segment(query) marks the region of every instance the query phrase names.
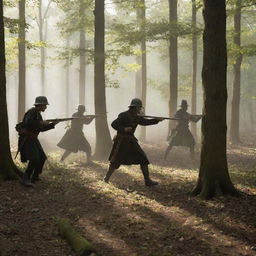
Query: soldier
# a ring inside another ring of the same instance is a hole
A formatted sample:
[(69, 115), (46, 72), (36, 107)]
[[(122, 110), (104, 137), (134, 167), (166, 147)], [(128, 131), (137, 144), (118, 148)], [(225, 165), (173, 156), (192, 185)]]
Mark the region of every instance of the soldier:
[(20, 152), (21, 161), (25, 162), (29, 161), (26, 170), (22, 179), (21, 183), (26, 186), (32, 186), (33, 188), (35, 182), (39, 180), (39, 175), (41, 174), (44, 163), (46, 159), (46, 156), (40, 143), (38, 139), (39, 133), (45, 131), (55, 128), (55, 125), (59, 122), (53, 122), (43, 121), (42, 117), (40, 112), (44, 112), (47, 108), (48, 102), (47, 98), (44, 96), (38, 96), (35, 100), (34, 106), (25, 113), (22, 123), (22, 127), (19, 131), (18, 148)]
[(173, 146), (185, 146), (190, 148), (190, 152), (191, 158), (194, 158), (194, 153), (195, 141), (192, 134), (189, 129), (189, 122), (191, 121), (196, 122), (201, 119), (201, 115), (192, 115), (187, 112), (188, 106), (187, 101), (183, 99), (180, 106), (182, 108), (178, 110), (175, 115), (175, 118), (182, 119), (178, 121), (177, 122), (177, 126), (173, 129), (172, 130), (168, 137), (169, 145), (166, 150), (164, 157), (165, 161), (166, 159), (168, 154), (171, 150)]
[(57, 145), (58, 146), (63, 149), (65, 149), (65, 151), (61, 158), (61, 161), (64, 161), (72, 152), (76, 154), (79, 150), (85, 152), (87, 155), (87, 162), (90, 163), (91, 161), (91, 147), (89, 143), (85, 137), (83, 131), (83, 125), (86, 124), (90, 124), (94, 118), (95, 117), (88, 117), (84, 116), (85, 109), (85, 105), (79, 105), (77, 109), (78, 111), (73, 114), (72, 117), (77, 117), (77, 119), (73, 119), (71, 122), (71, 127), (66, 132), (60, 141)]
[(111, 123), (112, 127), (117, 130), (117, 134), (114, 139), (114, 143), (109, 159), (110, 163), (108, 171), (104, 179), (105, 182), (108, 183), (110, 178), (114, 171), (120, 167), (120, 165), (126, 165), (139, 164), (145, 180), (145, 185), (148, 186), (157, 185), (158, 183), (150, 179), (149, 175), (148, 166), (149, 162), (146, 155), (139, 145), (134, 133), (138, 124), (143, 126), (156, 124), (164, 119), (160, 118), (147, 119), (139, 116), (142, 108), (142, 101), (137, 98), (132, 100), (128, 111), (123, 112), (119, 114), (118, 118)]

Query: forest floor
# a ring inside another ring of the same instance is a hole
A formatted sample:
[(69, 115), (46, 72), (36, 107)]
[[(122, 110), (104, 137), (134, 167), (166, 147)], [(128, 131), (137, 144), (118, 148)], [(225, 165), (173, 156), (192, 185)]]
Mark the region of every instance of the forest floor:
[(180, 148), (175, 148), (165, 163), (162, 159), (164, 148), (157, 145), (149, 145), (143, 144), (144, 148), (151, 162), (150, 169), (151, 177), (159, 182), (159, 186), (149, 187), (144, 186), (142, 175), (138, 166), (122, 166), (111, 178), (111, 182), (107, 184), (102, 181), (109, 163), (96, 161), (87, 166), (85, 157), (81, 154), (71, 155), (64, 164), (59, 162), (61, 152), (51, 153), (47, 162), (40, 181), (34, 189), (21, 186), (18, 180), (3, 182), (0, 187), (0, 256), (74, 256), (74, 252), (65, 241), (58, 235), (56, 221), (58, 217), (68, 218), (77, 230), (94, 245), (100, 255), (107, 256), (210, 256), (222, 255), (239, 256), (256, 256), (256, 145), (228, 146), (228, 159), (231, 178), (238, 190), (242, 192), (241, 197), (220, 196), (212, 200), (204, 201), (197, 197), (190, 197), (189, 193), (197, 181), (199, 162), (199, 151), (194, 161), (190, 161), (188, 149)]

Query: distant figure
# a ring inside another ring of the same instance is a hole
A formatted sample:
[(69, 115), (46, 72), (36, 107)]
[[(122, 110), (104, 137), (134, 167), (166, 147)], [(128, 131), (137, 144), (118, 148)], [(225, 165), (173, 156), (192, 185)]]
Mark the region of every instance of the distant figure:
[(71, 126), (66, 132), (60, 141), (57, 145), (59, 147), (63, 149), (65, 149), (65, 151), (61, 158), (61, 161), (64, 161), (73, 151), (73, 153), (77, 153), (78, 151), (82, 151), (86, 153), (87, 155), (87, 162), (90, 163), (91, 161), (91, 147), (89, 143), (85, 137), (83, 131), (83, 125), (87, 124), (86, 125), (91, 123), (94, 118), (95, 117), (88, 117), (84, 116), (85, 109), (85, 105), (79, 105), (77, 109), (78, 111), (73, 114), (72, 117), (77, 117), (77, 119), (73, 119), (71, 122)]
[(136, 98), (131, 101), (128, 111), (123, 112), (119, 114), (117, 119), (112, 122), (112, 127), (117, 130), (117, 134), (114, 139), (114, 143), (109, 159), (110, 163), (108, 171), (104, 179), (105, 182), (108, 183), (110, 178), (114, 171), (120, 167), (120, 165), (140, 165), (141, 170), (143, 174), (146, 186), (158, 185), (158, 183), (150, 179), (149, 175), (148, 166), (149, 162), (146, 155), (139, 145), (134, 133), (138, 124), (143, 126), (156, 124), (164, 119), (160, 118), (148, 119), (139, 116), (142, 108), (142, 101)]
[(38, 139), (39, 133), (45, 131), (55, 128), (55, 126), (58, 122), (57, 121), (49, 123), (48, 121), (44, 121), (40, 113), (45, 111), (49, 102), (45, 96), (38, 96), (35, 100), (34, 107), (28, 110), (25, 114), (23, 120), (20, 124), (21, 124), (21, 128), (17, 129), (19, 133), (18, 148), (20, 152), (21, 160), (23, 162), (29, 161), (26, 170), (22, 179), (21, 183), (26, 186), (32, 186), (33, 188), (35, 182), (39, 180), (39, 175), (41, 174), (44, 163), (46, 159), (46, 156), (40, 143)]
[(169, 145), (166, 150), (164, 157), (164, 159), (166, 159), (173, 146), (182, 146), (189, 147), (190, 151), (190, 155), (193, 160), (194, 156), (194, 153), (195, 141), (192, 134), (189, 129), (189, 122), (191, 121), (196, 122), (201, 119), (201, 115), (192, 115), (187, 112), (188, 106), (187, 102), (186, 100), (182, 100), (180, 107), (182, 107), (175, 113), (175, 118), (178, 118), (182, 120), (177, 121), (177, 126), (173, 129), (171, 131), (169, 135), (168, 136)]

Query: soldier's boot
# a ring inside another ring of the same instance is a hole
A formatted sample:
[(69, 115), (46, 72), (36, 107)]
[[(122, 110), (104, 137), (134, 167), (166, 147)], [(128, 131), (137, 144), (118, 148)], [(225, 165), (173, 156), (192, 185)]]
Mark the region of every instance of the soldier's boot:
[(31, 181), (29, 178), (30, 177), (26, 174), (28, 173), (24, 173), (24, 174), (21, 180), (21, 184), (28, 187), (35, 187), (35, 186)]
[(166, 160), (168, 155), (172, 148), (171, 146), (168, 146), (165, 152), (164, 156), (164, 160)]
[(141, 170), (143, 174), (146, 187), (147, 186), (151, 186), (158, 185), (158, 182), (151, 180), (149, 176), (148, 166), (146, 165), (141, 165)]
[(31, 179), (31, 183), (33, 183), (33, 184), (39, 181), (40, 181), (40, 179), (38, 174), (33, 174), (32, 178)]
[(108, 183), (111, 176), (116, 169), (114, 166), (110, 165), (107, 173), (103, 179), (104, 182), (107, 183)]
[(195, 156), (194, 149), (194, 147), (191, 147), (190, 150), (190, 158), (193, 160)]
[(72, 153), (69, 151), (65, 151), (60, 160), (62, 162)]

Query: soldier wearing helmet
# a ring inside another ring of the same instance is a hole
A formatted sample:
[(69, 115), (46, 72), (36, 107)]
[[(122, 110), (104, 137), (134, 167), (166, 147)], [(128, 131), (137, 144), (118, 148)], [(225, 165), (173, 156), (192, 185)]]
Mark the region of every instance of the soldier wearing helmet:
[(95, 117), (85, 117), (84, 114), (85, 110), (85, 106), (83, 105), (78, 105), (77, 112), (76, 112), (71, 116), (74, 117), (78, 117), (77, 119), (73, 119), (71, 122), (71, 126), (66, 132), (60, 141), (57, 145), (59, 147), (65, 150), (65, 151), (61, 158), (61, 161), (64, 161), (73, 151), (73, 153), (77, 153), (78, 151), (82, 151), (86, 153), (87, 157), (87, 162), (90, 163), (91, 161), (91, 147), (89, 143), (85, 137), (83, 131), (83, 125), (86, 125), (91, 123), (94, 118)]
[(194, 156), (194, 153), (195, 141), (193, 136), (189, 129), (189, 123), (190, 121), (195, 122), (199, 121), (201, 119), (201, 115), (192, 115), (187, 112), (188, 106), (186, 99), (181, 101), (180, 109), (176, 112), (175, 117), (176, 118), (180, 119), (177, 123), (176, 127), (175, 128), (171, 130), (170, 134), (168, 136), (169, 145), (166, 150), (165, 152), (164, 159), (166, 160), (167, 157), (173, 146), (182, 146), (189, 147), (190, 151), (190, 155), (193, 160)]
[(22, 179), (22, 184), (26, 186), (34, 186), (34, 183), (39, 180), (39, 175), (41, 174), (46, 157), (43, 149), (38, 139), (39, 133), (55, 128), (55, 125), (59, 122), (52, 122), (44, 121), (41, 115), (41, 112), (44, 112), (49, 104), (47, 98), (44, 96), (38, 96), (35, 100), (34, 106), (26, 112), (23, 118), (22, 124), (22, 128), (19, 133), (18, 147), (20, 152), (21, 162), (28, 162), (26, 170)]
[(105, 182), (108, 183), (111, 176), (115, 170), (119, 168), (120, 165), (140, 165), (144, 177), (145, 185), (148, 186), (157, 185), (158, 183), (150, 179), (149, 175), (148, 166), (149, 162), (145, 153), (142, 149), (138, 143), (138, 141), (134, 135), (137, 125), (153, 125), (164, 119), (158, 118), (147, 119), (140, 116), (143, 107), (141, 99), (133, 98), (129, 106), (129, 110), (119, 114), (117, 119), (113, 121), (111, 125), (117, 132), (117, 134), (114, 139), (114, 143), (109, 159), (110, 163), (108, 171), (104, 179)]

